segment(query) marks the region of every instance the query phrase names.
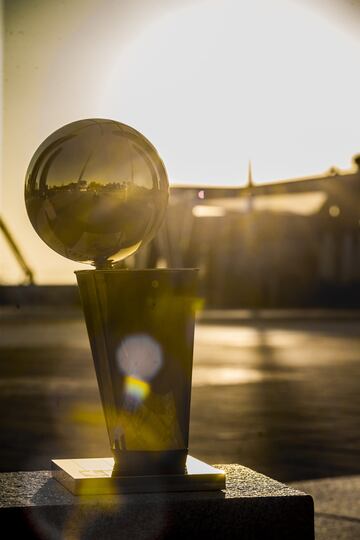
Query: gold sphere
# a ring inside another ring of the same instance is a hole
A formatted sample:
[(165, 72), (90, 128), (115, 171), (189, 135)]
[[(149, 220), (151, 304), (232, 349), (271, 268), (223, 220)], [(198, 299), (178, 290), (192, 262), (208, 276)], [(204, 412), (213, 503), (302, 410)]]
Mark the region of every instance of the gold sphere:
[(117, 121), (100, 119), (86, 119), (67, 124), (50, 135), (39, 147), (32, 158), (26, 174), (25, 193), (26, 208), (31, 222), (41, 239), (56, 252), (72, 260), (92, 264), (99, 268), (105, 267), (130, 255), (153, 238), (162, 222), (166, 211), (169, 187), (165, 167), (153, 145), (138, 131)]

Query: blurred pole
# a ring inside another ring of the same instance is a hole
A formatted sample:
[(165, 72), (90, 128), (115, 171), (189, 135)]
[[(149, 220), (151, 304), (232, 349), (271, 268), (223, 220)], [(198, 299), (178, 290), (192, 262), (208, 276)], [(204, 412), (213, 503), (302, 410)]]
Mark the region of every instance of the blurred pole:
[(5, 238), (9, 245), (18, 263), (24, 272), (26, 276), (28, 284), (34, 284), (34, 278), (33, 273), (21, 253), (19, 248), (2, 218), (0, 216), (0, 228), (3, 233)]

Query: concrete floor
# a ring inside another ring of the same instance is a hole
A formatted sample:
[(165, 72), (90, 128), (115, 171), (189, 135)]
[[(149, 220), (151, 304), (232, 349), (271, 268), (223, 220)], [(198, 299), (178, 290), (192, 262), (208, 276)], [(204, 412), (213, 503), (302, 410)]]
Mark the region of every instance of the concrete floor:
[(300, 490), (312, 495), (315, 503), (315, 520), (316, 540), (358, 540), (360, 537), (360, 476), (348, 476), (328, 479), (323, 479), (312, 481), (298, 482), (292, 485)]
[[(204, 322), (197, 325), (194, 361), (190, 448), (192, 454), (211, 463), (240, 463), (284, 482), (335, 477), (348, 477), (360, 474), (360, 395), (359, 388), (360, 366), (360, 320), (347, 317), (308, 319), (303, 312), (299, 318), (245, 317), (238, 323), (230, 319), (225, 324)], [(48, 469), (52, 457), (91, 457), (109, 455), (109, 449), (85, 327), (79, 311), (49, 310), (19, 310), (15, 312), (3, 309), (0, 313), (0, 471)], [(344, 522), (349, 527), (359, 527), (358, 515)]]

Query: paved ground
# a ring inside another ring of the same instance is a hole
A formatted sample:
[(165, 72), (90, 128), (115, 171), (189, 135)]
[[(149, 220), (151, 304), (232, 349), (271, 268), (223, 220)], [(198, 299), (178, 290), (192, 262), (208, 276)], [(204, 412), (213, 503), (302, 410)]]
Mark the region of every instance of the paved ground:
[[(300, 318), (266, 317), (243, 317), (237, 324), (230, 319), (221, 325), (218, 316), (197, 326), (194, 365), (190, 450), (194, 455), (211, 463), (240, 463), (285, 482), (334, 477), (360, 475), (360, 396), (359, 387), (360, 365), (360, 320), (347, 317), (306, 318), (304, 312)], [(96, 456), (109, 454), (108, 445), (85, 328), (79, 312), (34, 311), (0, 312), (0, 471), (48, 469), (51, 457)], [(358, 508), (357, 515), (344, 522), (349, 527), (358, 526)]]
[(356, 540), (360, 539), (360, 476), (351, 476), (294, 483), (293, 486), (312, 495), (315, 502), (315, 518), (316, 540)]
[[(298, 320), (284, 321), (245, 318), (238, 325), (202, 324), (197, 326), (195, 347), (190, 446), (193, 454), (210, 462), (239, 462), (283, 481), (291, 481), (343, 475), (360, 474), (360, 397), (359, 386), (360, 364), (360, 320)], [(32, 311), (24, 312), (2, 312), (0, 344), (0, 400), (2, 415), (0, 422), (0, 470), (45, 469), (53, 456), (96, 455), (108, 452), (108, 444), (85, 327), (78, 312)]]

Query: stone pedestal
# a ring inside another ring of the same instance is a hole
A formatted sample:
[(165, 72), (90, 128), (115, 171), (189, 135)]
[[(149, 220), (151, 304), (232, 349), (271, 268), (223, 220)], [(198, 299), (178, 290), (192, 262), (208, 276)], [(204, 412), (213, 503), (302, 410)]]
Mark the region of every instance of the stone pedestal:
[(52, 478), (50, 471), (0, 473), (0, 515), (2, 530), (10, 530), (12, 538), (43, 539), (131, 539), (131, 540), (208, 538), (213, 540), (238, 539), (310, 540), (314, 538), (314, 513), (312, 497), (239, 465), (219, 465), (226, 473), (227, 490), (216, 492), (189, 492), (158, 494), (159, 493), (92, 496), (74, 496)]

